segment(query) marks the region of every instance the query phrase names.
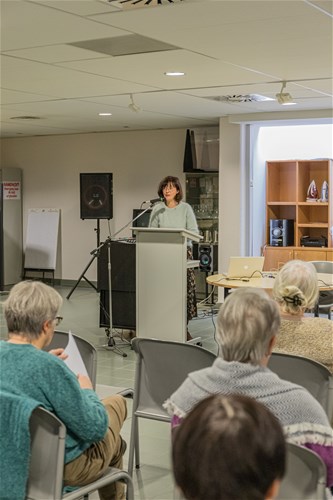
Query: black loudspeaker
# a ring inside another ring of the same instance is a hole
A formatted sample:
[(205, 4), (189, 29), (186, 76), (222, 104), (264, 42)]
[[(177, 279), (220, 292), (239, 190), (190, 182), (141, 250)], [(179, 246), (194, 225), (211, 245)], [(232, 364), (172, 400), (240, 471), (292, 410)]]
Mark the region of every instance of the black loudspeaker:
[(294, 246), (294, 220), (288, 219), (270, 219), (270, 246), (280, 246), (282, 247), (287, 246)]
[(210, 272), (217, 271), (217, 255), (218, 247), (217, 245), (203, 244), (198, 244), (198, 253), (199, 267), (201, 271)]
[(80, 219), (112, 219), (113, 215), (113, 193), (112, 189), (113, 185), (112, 180), (112, 173), (80, 173)]
[[(111, 276), (112, 298), (112, 327), (117, 328), (135, 330), (136, 326), (136, 247), (135, 243), (131, 243), (111, 241), (110, 254), (111, 252)], [(101, 249), (98, 258), (97, 287), (100, 292), (100, 327), (110, 327), (109, 314), (109, 294), (108, 271), (108, 246), (106, 243)]]

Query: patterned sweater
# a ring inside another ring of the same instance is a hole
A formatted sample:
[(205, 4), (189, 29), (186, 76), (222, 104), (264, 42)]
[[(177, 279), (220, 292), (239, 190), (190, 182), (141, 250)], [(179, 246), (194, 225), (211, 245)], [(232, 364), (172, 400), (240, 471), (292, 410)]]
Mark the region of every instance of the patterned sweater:
[(276, 343), (274, 347), (275, 352), (287, 353), (304, 356), (310, 358), (323, 364), (333, 373), (333, 322), (325, 318), (306, 317), (298, 319), (282, 319), (280, 328), (276, 339)]
[(192, 207), (187, 203), (181, 202), (176, 206), (172, 208), (168, 208), (164, 202), (162, 202), (155, 205), (150, 216), (149, 227), (164, 228), (173, 228), (186, 229), (195, 233), (198, 233), (198, 227)]
[(318, 453), (327, 465), (328, 477), (328, 486), (333, 485), (333, 432), (323, 408), (305, 389), (295, 384), (281, 379), (266, 367), (252, 365), (247, 363), (233, 362), (227, 362), (218, 357), (211, 367), (190, 373), (178, 390), (174, 392), (164, 405), (172, 417), (173, 426), (178, 424), (197, 403), (212, 394), (229, 394), (234, 393), (247, 395), (266, 405), (279, 420), (283, 427), (287, 440), (307, 447)]

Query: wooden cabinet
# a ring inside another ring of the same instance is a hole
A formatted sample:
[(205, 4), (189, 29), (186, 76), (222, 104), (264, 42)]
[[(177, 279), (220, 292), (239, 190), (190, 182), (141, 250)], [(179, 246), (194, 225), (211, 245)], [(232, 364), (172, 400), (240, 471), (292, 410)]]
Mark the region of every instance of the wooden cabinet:
[(265, 261), (264, 262), (264, 271), (272, 271), (279, 270), (288, 260), (297, 259), (307, 261), (333, 261), (333, 250), (325, 248), (305, 247), (276, 247), (266, 246), (264, 250)]
[[(312, 260), (333, 260), (333, 175), (332, 160), (322, 159), (318, 160), (295, 160), (269, 161), (266, 165), (266, 229), (265, 266), (266, 270), (278, 269), (287, 261), (291, 259)], [(288, 247), (270, 246), (271, 237), (270, 220), (289, 219), (294, 220), (294, 240)], [(314, 179), (320, 198), (322, 183), (327, 180), (329, 187), (329, 201), (307, 201), (307, 192), (309, 184)], [(324, 236), (327, 240), (327, 247), (301, 247), (301, 239), (304, 235), (310, 238), (318, 238)]]
[[(327, 239), (329, 248), (333, 246), (332, 232), (333, 228), (333, 187), (332, 160), (286, 160), (284, 161), (271, 161), (266, 163), (266, 242), (270, 244), (270, 219), (294, 219), (294, 239), (293, 246), (301, 246), (301, 237), (306, 236), (317, 238), (323, 236)], [(311, 180), (315, 181), (320, 197), (320, 193), (323, 182), (327, 180), (329, 187), (329, 202), (316, 201), (310, 202), (306, 201), (308, 188)]]

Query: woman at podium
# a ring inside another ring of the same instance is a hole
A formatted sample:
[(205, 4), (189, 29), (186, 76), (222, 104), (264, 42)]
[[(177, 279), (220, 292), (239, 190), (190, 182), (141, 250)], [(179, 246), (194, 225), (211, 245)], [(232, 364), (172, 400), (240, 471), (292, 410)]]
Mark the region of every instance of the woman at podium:
[[(187, 203), (182, 201), (183, 197), (183, 190), (178, 177), (171, 176), (167, 176), (159, 182), (158, 191), (158, 196), (163, 200), (154, 206), (150, 216), (149, 227), (162, 228), (174, 228), (185, 229), (199, 234), (197, 222), (192, 207)], [(187, 322), (197, 315), (197, 311), (195, 287), (195, 277), (193, 269), (187, 269)], [(191, 241), (188, 239), (187, 255), (187, 259), (193, 259)], [(187, 340), (191, 340), (191, 336), (187, 330)]]

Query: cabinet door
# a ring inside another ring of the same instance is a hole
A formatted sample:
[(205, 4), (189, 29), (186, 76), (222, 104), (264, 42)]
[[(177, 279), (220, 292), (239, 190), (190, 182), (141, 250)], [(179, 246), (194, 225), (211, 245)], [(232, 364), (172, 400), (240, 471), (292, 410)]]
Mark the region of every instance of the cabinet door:
[(285, 247), (286, 248), (276, 247), (266, 247), (264, 255), (265, 255), (264, 267), (264, 271), (275, 271), (280, 269), (284, 263), (292, 259), (293, 259), (293, 248)]
[(333, 250), (328, 250), (326, 253), (326, 260), (329, 261), (333, 262)]
[(296, 259), (307, 261), (325, 261), (326, 259), (327, 250), (325, 249), (316, 248), (310, 249), (306, 248), (308, 249), (295, 249), (293, 258)]

